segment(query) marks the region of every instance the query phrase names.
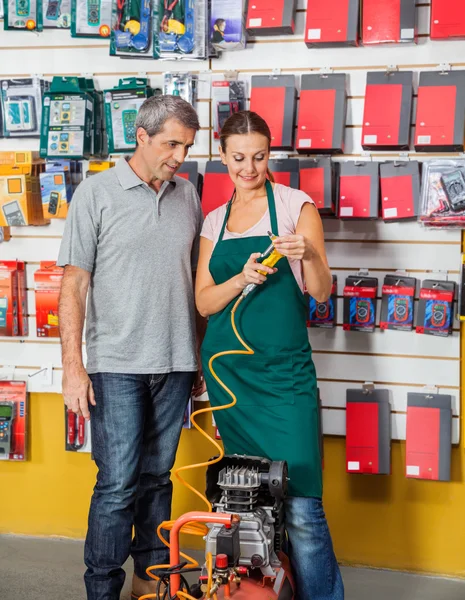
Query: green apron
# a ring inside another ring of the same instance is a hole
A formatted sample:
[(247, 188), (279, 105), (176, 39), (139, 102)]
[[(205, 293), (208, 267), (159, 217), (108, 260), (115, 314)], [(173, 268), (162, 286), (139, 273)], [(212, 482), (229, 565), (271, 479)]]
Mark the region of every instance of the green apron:
[[(306, 326), (306, 302), (287, 261), (284, 257), (277, 264), (278, 272), (268, 277), (267, 281), (251, 292), (240, 305), (235, 316), (239, 333), (255, 352), (253, 356), (237, 355), (222, 356), (214, 361), (213, 367), (219, 378), (238, 396), (235, 407), (213, 413), (227, 454), (243, 454), (287, 461), (289, 469), (289, 496), (322, 497), (322, 476), (318, 434), (318, 416), (316, 376)], [(244, 350), (231, 328), (231, 310), (237, 298), (222, 310), (209, 318), (206, 335), (202, 347), (202, 361), (210, 402), (213, 407), (230, 403), (232, 399), (213, 378), (208, 368), (209, 359), (218, 352), (226, 350)], [(253, 252), (264, 252), (271, 240), (266, 236), (222, 240), (232, 206), (229, 202), (221, 233), (210, 260), (209, 268), (215, 283), (219, 285), (241, 272), (245, 263)], [(279, 234), (273, 190), (268, 180), (266, 185), (272, 233)]]

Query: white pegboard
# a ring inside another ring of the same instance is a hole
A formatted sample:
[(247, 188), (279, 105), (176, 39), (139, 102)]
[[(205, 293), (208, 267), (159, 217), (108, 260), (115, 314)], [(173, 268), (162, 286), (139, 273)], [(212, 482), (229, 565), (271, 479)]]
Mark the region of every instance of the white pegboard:
[[(460, 327), (455, 323), (452, 337), (444, 339), (410, 333), (376, 330), (373, 335), (342, 331), (342, 291), (345, 277), (364, 267), (369, 267), (379, 279), (379, 291), (385, 275), (400, 269), (408, 271), (419, 280), (438, 277), (437, 270), (449, 270), (449, 279), (457, 282), (461, 248), (460, 232), (426, 231), (416, 223), (346, 222), (324, 220), (326, 247), (331, 267), (338, 276), (338, 326), (332, 331), (311, 329), (309, 335), (313, 348), (323, 406), (323, 427), (325, 434), (345, 434), (345, 395), (348, 388), (357, 387), (367, 380), (389, 389), (392, 403), (392, 434), (395, 439), (405, 439), (407, 392), (420, 391), (425, 384), (436, 385), (441, 393), (449, 393), (453, 398), (454, 427), (453, 440), (458, 443), (460, 408)], [(93, 72), (99, 89), (115, 87), (119, 78), (146, 73), (153, 87), (161, 87), (165, 70), (195, 71), (199, 79), (199, 101), (197, 105), (201, 128), (190, 156), (198, 161), (202, 173), (207, 159), (218, 157), (218, 144), (211, 131), (210, 83), (228, 70), (236, 70), (249, 84), (251, 76), (279, 69), (284, 73), (295, 73), (298, 96), (301, 75), (324, 68), (347, 73), (348, 104), (346, 126), (346, 155), (360, 155), (366, 75), (367, 71), (385, 69), (389, 65), (414, 71), (414, 89), (416, 94), (419, 71), (436, 69), (440, 63), (449, 63), (454, 68), (465, 69), (465, 42), (431, 42), (428, 36), (430, 7), (424, 1), (418, 1), (418, 29), (420, 36), (418, 45), (394, 45), (331, 49), (308, 49), (303, 41), (307, 0), (298, 0), (295, 35), (276, 38), (257, 38), (244, 51), (225, 53), (220, 59), (209, 62), (181, 62), (134, 60), (121, 60), (108, 55), (108, 41), (72, 39), (67, 31), (49, 30), (38, 35), (0, 30), (0, 77), (44, 73), (46, 77)], [(60, 392), (62, 374), (59, 342), (52, 340), (37, 340), (35, 333), (35, 306), (33, 288), (33, 274), (40, 260), (56, 259), (64, 223), (55, 219), (49, 227), (13, 228), (11, 241), (0, 246), (0, 258), (27, 260), (30, 337), (23, 342), (0, 337), (0, 365), (14, 364), (16, 379), (29, 379), (29, 390)], [(45, 364), (53, 364), (53, 383), (47, 390), (37, 378), (27, 378)], [(38, 140), (0, 140), (0, 149), (39, 149)], [(373, 160), (385, 160), (390, 154), (373, 152)], [(423, 160), (429, 156), (411, 152), (410, 157)], [(416, 98), (414, 98), (411, 124), (415, 123)]]

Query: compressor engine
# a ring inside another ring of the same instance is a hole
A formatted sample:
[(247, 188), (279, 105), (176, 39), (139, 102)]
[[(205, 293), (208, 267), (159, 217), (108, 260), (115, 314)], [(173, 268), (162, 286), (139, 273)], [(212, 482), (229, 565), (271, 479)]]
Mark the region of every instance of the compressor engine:
[[(282, 553), (284, 537), (284, 500), (286, 496), (288, 478), (287, 463), (283, 461), (272, 461), (257, 457), (230, 455), (208, 468), (206, 496), (212, 504), (214, 512), (237, 515), (241, 518), (228, 527), (224, 525), (212, 523), (207, 525), (209, 529), (206, 539), (206, 553), (211, 553), (213, 557), (213, 571), (219, 583), (228, 579), (237, 583), (245, 593), (248, 584), (254, 583), (274, 592), (273, 596), (268, 593), (267, 598), (271, 597), (286, 600), (293, 598), (293, 587), (287, 559)], [(219, 585), (219, 598), (223, 597), (221, 585)], [(200, 579), (205, 579), (205, 571)]]

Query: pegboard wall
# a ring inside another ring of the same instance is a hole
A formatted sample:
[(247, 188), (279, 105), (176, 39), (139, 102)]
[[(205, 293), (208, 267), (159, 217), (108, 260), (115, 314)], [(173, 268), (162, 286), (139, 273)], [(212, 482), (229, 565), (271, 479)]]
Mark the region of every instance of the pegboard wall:
[[(418, 279), (432, 278), (458, 280), (461, 249), (461, 233), (423, 230), (418, 223), (348, 222), (324, 220), (326, 245), (330, 266), (338, 278), (339, 324), (332, 330), (309, 330), (322, 398), (324, 434), (344, 435), (346, 390), (368, 381), (391, 391), (393, 439), (405, 439), (407, 392), (420, 392), (426, 384), (453, 396), (453, 443), (459, 442), (460, 418), (460, 329), (456, 320), (452, 337), (440, 338), (408, 332), (381, 331), (378, 325), (374, 334), (344, 332), (342, 328), (342, 293), (345, 277), (365, 268), (379, 279), (379, 293), (385, 275), (400, 269), (412, 274)], [(149, 77), (152, 87), (161, 87), (164, 71), (190, 71), (197, 74), (199, 81), (197, 108), (201, 125), (190, 158), (197, 160), (202, 172), (207, 159), (218, 158), (218, 143), (213, 139), (210, 93), (212, 79), (222, 79), (225, 71), (237, 70), (241, 79), (249, 80), (252, 74), (270, 74), (275, 70), (296, 75), (296, 86), (299, 91), (300, 75), (328, 68), (348, 74), (348, 103), (345, 154), (335, 160), (344, 160), (362, 156), (361, 135), (366, 77), (367, 71), (384, 70), (394, 65), (401, 70), (413, 70), (415, 91), (418, 83), (418, 71), (437, 70), (439, 65), (449, 64), (453, 69), (465, 69), (465, 42), (432, 42), (429, 38), (430, 7), (428, 2), (418, 2), (419, 44), (332, 49), (308, 49), (303, 41), (306, 15), (306, 0), (299, 0), (295, 36), (252, 39), (244, 51), (224, 53), (221, 58), (203, 62), (164, 62), (111, 58), (108, 53), (108, 42), (71, 38), (67, 30), (46, 31), (40, 34), (0, 30), (0, 77), (25, 77), (35, 73), (50, 78), (55, 75), (93, 75), (99, 90), (116, 86), (119, 78), (144, 73)], [(26, 260), (31, 335), (26, 339), (0, 338), (0, 368), (10, 365), (15, 367), (15, 379), (28, 379), (30, 391), (60, 392), (62, 372), (59, 341), (36, 339), (35, 332), (33, 274), (41, 260), (54, 260), (57, 256), (64, 224), (54, 219), (48, 227), (12, 228), (12, 240), (0, 246), (0, 258)], [(38, 140), (24, 139), (0, 140), (0, 150), (38, 149)], [(54, 365), (52, 386), (38, 375), (28, 378), (46, 365)], [(369, 160), (385, 160), (399, 153), (373, 152)], [(435, 156), (410, 152), (409, 157), (422, 161)], [(416, 96), (411, 120), (415, 122)]]

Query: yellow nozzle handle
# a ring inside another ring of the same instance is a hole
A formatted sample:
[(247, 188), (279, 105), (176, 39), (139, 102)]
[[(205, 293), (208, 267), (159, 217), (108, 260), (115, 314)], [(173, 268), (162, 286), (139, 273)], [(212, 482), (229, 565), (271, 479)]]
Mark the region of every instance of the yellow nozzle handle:
[[(267, 266), (271, 268), (273, 268), (280, 259), (283, 258), (283, 255), (279, 253), (275, 248), (270, 255), (263, 260), (262, 265)], [(265, 276), (269, 273), (266, 273), (266, 272), (258, 270), (259, 273)]]

